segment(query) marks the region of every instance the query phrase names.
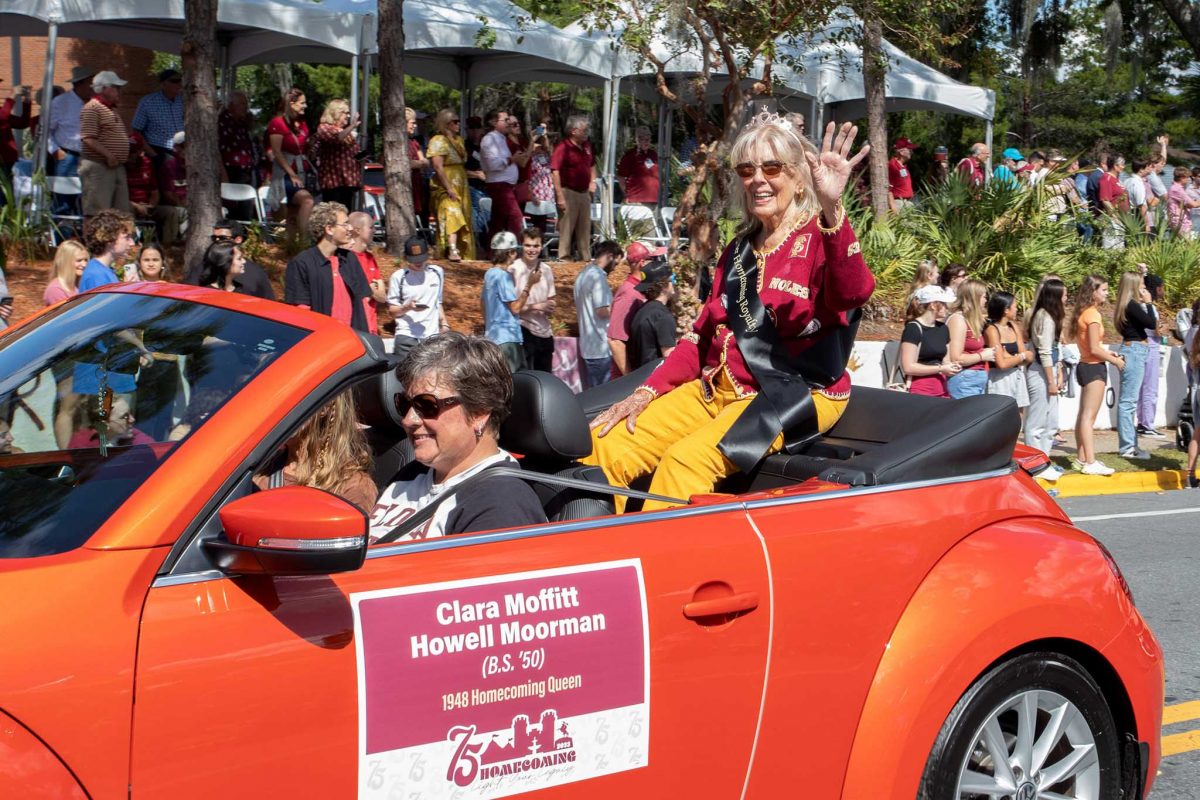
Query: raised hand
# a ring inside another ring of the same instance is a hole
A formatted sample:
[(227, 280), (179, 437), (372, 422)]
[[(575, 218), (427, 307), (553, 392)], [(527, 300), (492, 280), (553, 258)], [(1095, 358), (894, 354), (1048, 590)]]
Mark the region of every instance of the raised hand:
[(826, 128), (820, 154), (816, 155), (806, 151), (805, 156), (812, 175), (813, 190), (827, 216), (834, 209), (841, 198), (852, 171), (869, 154), (870, 146), (865, 144), (855, 156), (849, 157), (859, 128), (849, 123), (843, 123), (835, 133), (835, 123), (830, 122)]

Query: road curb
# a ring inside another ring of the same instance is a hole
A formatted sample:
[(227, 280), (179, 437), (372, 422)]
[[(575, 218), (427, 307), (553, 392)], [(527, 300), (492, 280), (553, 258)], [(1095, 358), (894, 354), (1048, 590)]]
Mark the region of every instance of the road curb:
[(1120, 494), (1181, 489), (1186, 487), (1186, 470), (1161, 470), (1159, 471), (1117, 472), (1110, 476), (1101, 476), (1077, 474), (1065, 474), (1056, 482), (1050, 482), (1038, 479), (1038, 484), (1048, 491), (1052, 491), (1060, 498)]

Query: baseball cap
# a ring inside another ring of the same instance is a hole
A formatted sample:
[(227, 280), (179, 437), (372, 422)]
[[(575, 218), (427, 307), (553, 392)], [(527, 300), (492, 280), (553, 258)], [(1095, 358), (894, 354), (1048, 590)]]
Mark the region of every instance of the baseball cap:
[(406, 261), (411, 264), (420, 264), (425, 262), (429, 256), (429, 248), (428, 243), (425, 238), (419, 235), (415, 235), (408, 238), (404, 245), (404, 256)]
[(667, 247), (653, 247), (645, 243), (638, 241), (630, 243), (626, 251), (626, 258), (630, 264), (637, 265), (649, 258), (665, 256), (667, 253)]
[(518, 249), (519, 244), (515, 235), (510, 231), (500, 231), (495, 234), (490, 243), (490, 247), (492, 251), (514, 250)]
[(668, 278), (672, 275), (672, 270), (666, 259), (661, 256), (654, 256), (642, 267), (643, 279), (635, 288), (639, 293), (645, 294), (657, 283)]
[(913, 297), (914, 301), (919, 304), (925, 304), (935, 302), (942, 302), (948, 304), (953, 303), (956, 298), (955, 292), (935, 284), (930, 284), (919, 288), (914, 292)]
[(918, 148), (918, 146), (906, 137), (900, 137), (894, 144), (894, 149), (901, 149), (903, 148), (912, 150)]
[(160, 82), (166, 82), (175, 79), (181, 79), (182, 77), (181, 73), (177, 70), (172, 68), (166, 68), (158, 73), (157, 77)]
[(1010, 159), (1016, 161), (1024, 160), (1024, 157), (1018, 149), (1009, 147), (1002, 152), (1003, 159)]
[(1066, 158), (1058, 148), (1052, 148), (1046, 152), (1046, 160), (1051, 163), (1058, 163), (1065, 162)]
[(92, 81), (93, 89), (99, 89), (111, 86), (116, 87), (124, 86), (127, 82), (119, 77), (115, 72), (108, 70), (104, 70), (95, 74)]
[(944, 146), (938, 145), (933, 151), (934, 160), (941, 161), (948, 160), (948, 149)]

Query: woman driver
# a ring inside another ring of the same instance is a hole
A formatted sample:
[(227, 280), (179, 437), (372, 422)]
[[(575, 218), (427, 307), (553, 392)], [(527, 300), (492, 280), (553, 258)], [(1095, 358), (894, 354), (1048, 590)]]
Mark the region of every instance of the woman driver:
[[(680, 498), (712, 491), (719, 480), (739, 470), (749, 470), (760, 458), (783, 447), (785, 432), (801, 429), (826, 431), (839, 419), (849, 398), (850, 381), (841, 362), (829, 380), (810, 381), (801, 376), (807, 349), (847, 324), (847, 313), (867, 302), (875, 282), (860, 253), (860, 246), (846, 219), (840, 198), (852, 169), (866, 156), (869, 146), (850, 158), (857, 127), (828, 125), (820, 155), (784, 118), (764, 112), (755, 118), (734, 143), (730, 157), (742, 185), (732, 195), (742, 211), (743, 227), (719, 260), (712, 292), (692, 330), (641, 387), (599, 416), (592, 424), (594, 451), (588, 462), (601, 466), (612, 484), (628, 486), (635, 478), (654, 471), (650, 492)], [(772, 348), (785, 350), (787, 359), (771, 358)], [(664, 503), (646, 501), (645, 510), (664, 507)], [(811, 387), (811, 406), (805, 401)]]
[[(371, 515), (371, 541), (391, 531), (454, 486), (496, 465), (516, 466), (514, 458), (498, 446), (499, 427), (510, 412), (513, 390), (512, 376), (500, 347), (485, 339), (451, 332), (430, 337), (414, 347), (397, 369), (397, 377), (406, 391), (394, 397), (404, 430), (413, 444), (415, 461), (404, 468), (380, 496)], [(457, 493), (440, 503), (432, 517), (399, 540), (410, 541), (455, 534), (546, 523), (546, 517), (535, 492), (521, 478), (497, 476), (474, 482), (469, 491)]]

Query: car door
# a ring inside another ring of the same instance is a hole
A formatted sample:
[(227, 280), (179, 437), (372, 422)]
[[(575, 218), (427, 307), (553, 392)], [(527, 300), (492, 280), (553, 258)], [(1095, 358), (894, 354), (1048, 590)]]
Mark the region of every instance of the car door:
[(213, 571), (161, 577), (146, 599), (139, 647), (131, 779), (133, 797), (210, 797), (216, 785), (229, 795), (386, 798), (501, 797), (540, 789), (545, 797), (738, 796), (743, 788), (762, 704), (771, 610), (764, 549), (740, 505), (729, 504), (375, 548), (359, 571), (330, 577), (227, 577)]

